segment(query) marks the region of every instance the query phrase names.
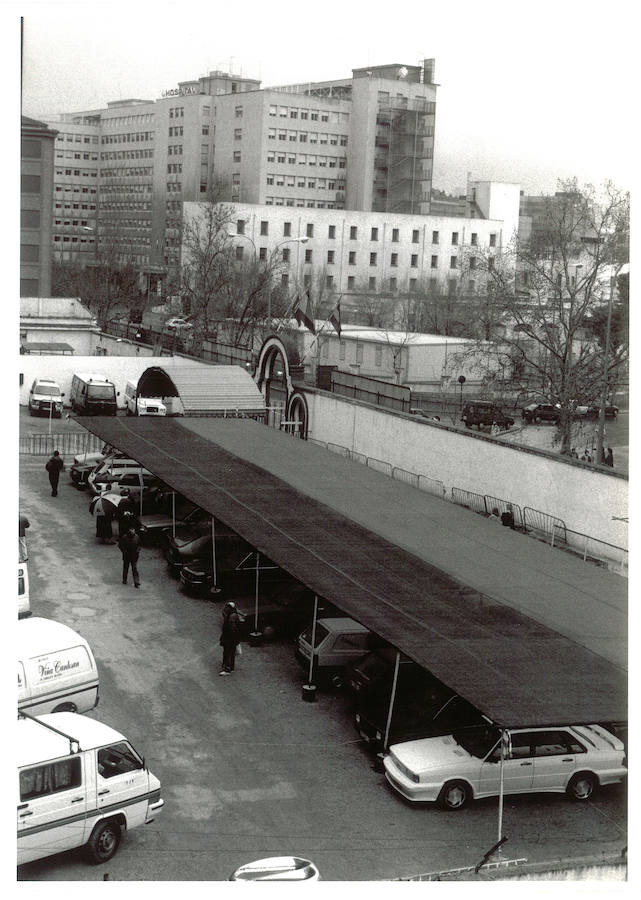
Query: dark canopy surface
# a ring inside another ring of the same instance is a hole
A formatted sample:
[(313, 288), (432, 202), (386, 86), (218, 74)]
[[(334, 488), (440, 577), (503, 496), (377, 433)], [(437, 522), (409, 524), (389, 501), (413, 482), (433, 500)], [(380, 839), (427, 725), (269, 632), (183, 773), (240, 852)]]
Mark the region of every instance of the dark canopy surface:
[(188, 421), (93, 417), (79, 420), (91, 431), (120, 448), (187, 497), (216, 516), (306, 585), (411, 657), (501, 725), (542, 725), (627, 719), (625, 656), (626, 581), (518, 534), (310, 444), (251, 421), (213, 419)]

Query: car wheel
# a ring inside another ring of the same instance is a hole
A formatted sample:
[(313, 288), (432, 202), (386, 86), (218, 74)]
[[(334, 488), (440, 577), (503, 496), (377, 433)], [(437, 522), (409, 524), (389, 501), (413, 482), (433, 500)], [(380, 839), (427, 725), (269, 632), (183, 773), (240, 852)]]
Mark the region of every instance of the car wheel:
[(121, 828), (116, 822), (110, 821), (105, 821), (98, 824), (95, 828), (86, 846), (87, 855), (91, 863), (96, 864), (103, 863), (109, 861), (115, 854), (118, 848), (121, 838)]
[(567, 793), (571, 800), (578, 802), (586, 802), (592, 795), (597, 785), (597, 781), (594, 775), (585, 771), (584, 773), (579, 773), (573, 776), (567, 786)]
[(445, 784), (441, 790), (437, 799), (437, 803), (440, 808), (450, 811), (462, 809), (467, 803), (471, 794), (469, 786), (464, 781), (452, 781)]

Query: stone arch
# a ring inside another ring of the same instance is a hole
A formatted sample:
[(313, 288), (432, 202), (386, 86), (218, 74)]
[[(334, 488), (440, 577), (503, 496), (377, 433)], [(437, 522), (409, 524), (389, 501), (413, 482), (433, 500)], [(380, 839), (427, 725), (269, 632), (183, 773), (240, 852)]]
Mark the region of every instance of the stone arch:
[(307, 440), (309, 421), (309, 411), (306, 395), (295, 389), (288, 401), (285, 430), (302, 439)]
[(276, 372), (282, 372), (282, 377), (279, 373), (278, 379), (284, 384), (286, 396), (285, 409), (289, 407), (289, 400), (294, 391), (292, 384), (286, 348), (281, 339), (273, 335), (266, 339), (261, 348), (259, 354), (255, 377), (256, 384), (264, 397), (266, 405), (270, 406), (270, 382), (275, 379)]

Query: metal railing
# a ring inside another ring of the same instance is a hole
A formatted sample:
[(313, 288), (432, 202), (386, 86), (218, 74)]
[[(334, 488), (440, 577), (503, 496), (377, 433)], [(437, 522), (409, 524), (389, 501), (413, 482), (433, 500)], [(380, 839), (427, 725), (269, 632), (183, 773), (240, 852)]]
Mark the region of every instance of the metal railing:
[(564, 521), (550, 514), (524, 506), (523, 513), (523, 522), (525, 530), (550, 538), (551, 543), (554, 543), (555, 534), (562, 535), (562, 538), (565, 542), (567, 529)]
[(19, 452), (31, 455), (51, 455), (54, 450), (58, 450), (61, 456), (100, 451), (104, 444), (104, 440), (88, 431), (81, 432), (67, 432), (47, 434), (33, 434), (19, 435)]

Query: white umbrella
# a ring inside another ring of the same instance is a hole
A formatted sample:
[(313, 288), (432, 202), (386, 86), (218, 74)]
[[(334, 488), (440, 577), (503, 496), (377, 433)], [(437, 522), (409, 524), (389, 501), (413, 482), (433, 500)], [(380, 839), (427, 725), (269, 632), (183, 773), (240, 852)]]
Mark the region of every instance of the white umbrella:
[(90, 503), (89, 510), (92, 515), (97, 515), (99, 514), (111, 516), (115, 515), (119, 504), (123, 498), (120, 494), (112, 493), (104, 493), (93, 498)]

